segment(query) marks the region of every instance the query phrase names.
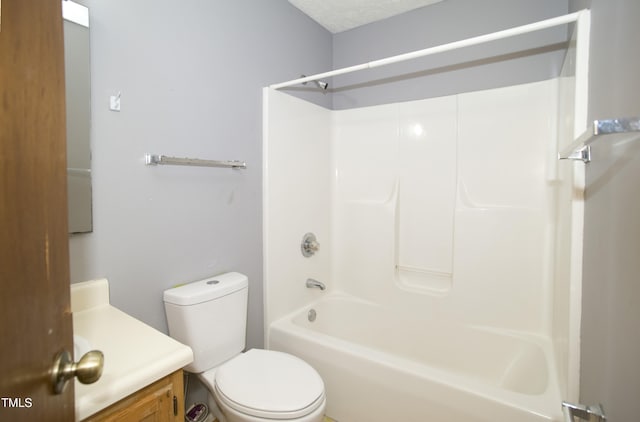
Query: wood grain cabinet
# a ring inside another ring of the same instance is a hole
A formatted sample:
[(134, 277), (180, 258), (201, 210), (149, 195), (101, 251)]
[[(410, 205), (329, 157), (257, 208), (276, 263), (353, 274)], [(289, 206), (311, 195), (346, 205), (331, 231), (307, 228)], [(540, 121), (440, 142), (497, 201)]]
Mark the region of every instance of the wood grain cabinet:
[(108, 421), (129, 422), (184, 422), (183, 371), (179, 370), (155, 382), (101, 411), (87, 418), (82, 422), (104, 422)]

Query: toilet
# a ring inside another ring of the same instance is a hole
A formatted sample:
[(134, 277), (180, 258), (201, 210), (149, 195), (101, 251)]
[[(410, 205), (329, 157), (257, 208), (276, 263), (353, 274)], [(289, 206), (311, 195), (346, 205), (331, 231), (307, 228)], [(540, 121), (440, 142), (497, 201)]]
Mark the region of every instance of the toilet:
[(183, 369), (197, 375), (209, 391), (209, 407), (220, 422), (265, 422), (272, 421), (309, 422), (322, 422), (326, 401), (323, 381), (317, 371), (304, 361), (290, 354), (269, 350), (251, 349), (243, 353), (245, 345), (248, 287), (248, 278), (243, 274), (233, 272), (175, 287), (164, 292), (164, 302), (170, 336), (192, 348), (195, 360)]

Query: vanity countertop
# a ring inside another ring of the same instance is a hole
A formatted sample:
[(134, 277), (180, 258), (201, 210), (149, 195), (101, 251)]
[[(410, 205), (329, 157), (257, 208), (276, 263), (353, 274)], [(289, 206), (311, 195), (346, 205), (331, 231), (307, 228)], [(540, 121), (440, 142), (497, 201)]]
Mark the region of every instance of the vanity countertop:
[[(109, 301), (109, 288), (107, 279), (100, 279), (71, 285), (71, 307), (73, 314), (73, 326), (74, 336), (79, 339), (78, 344), (86, 344), (87, 349), (103, 351), (104, 357), (104, 365), (102, 377), (93, 384), (84, 385), (75, 380), (75, 396), (76, 420), (81, 420), (103, 409), (163, 377), (180, 369), (193, 361), (192, 349), (112, 306)], [(74, 360), (78, 361), (80, 356), (74, 356)], [(80, 350), (80, 355), (88, 350)]]

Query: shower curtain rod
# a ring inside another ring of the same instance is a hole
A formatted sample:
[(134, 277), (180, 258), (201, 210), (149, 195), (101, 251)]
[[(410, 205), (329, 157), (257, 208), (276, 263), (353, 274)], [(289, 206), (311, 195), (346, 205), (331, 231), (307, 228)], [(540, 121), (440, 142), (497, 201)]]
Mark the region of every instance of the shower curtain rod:
[(354, 72), (400, 62), (457, 49), (480, 44), (510, 37), (566, 24), (577, 21), (583, 14), (588, 13), (588, 8), (580, 11), (521, 26), (495, 32), (462, 40), (398, 55), (361, 64), (326, 72), (304, 77), (276, 84), (269, 85), (273, 89), (278, 89), (300, 84), (311, 81)]

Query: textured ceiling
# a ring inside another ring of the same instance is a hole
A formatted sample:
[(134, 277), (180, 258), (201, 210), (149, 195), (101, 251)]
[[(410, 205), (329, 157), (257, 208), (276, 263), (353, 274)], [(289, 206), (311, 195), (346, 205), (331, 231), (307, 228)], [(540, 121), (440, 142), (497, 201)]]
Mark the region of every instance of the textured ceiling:
[(288, 1), (332, 33), (337, 33), (369, 23), (383, 19), (444, 0), (290, 0)]

